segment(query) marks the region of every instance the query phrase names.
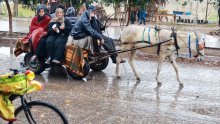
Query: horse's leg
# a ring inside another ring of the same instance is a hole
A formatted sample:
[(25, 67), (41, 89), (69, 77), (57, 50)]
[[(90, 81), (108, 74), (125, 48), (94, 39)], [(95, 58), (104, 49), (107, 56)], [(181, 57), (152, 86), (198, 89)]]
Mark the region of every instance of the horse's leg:
[(121, 57), (119, 55), (116, 59), (116, 74), (117, 78), (120, 78), (119, 73), (119, 66), (121, 59)]
[(175, 70), (177, 79), (179, 83), (180, 86), (183, 86), (183, 84), (180, 80), (179, 75), (179, 71), (176, 61), (174, 57), (174, 53), (173, 55), (169, 56), (168, 57)]
[(167, 23), (168, 21), (168, 16), (165, 16), (166, 20)]
[(132, 50), (134, 51), (131, 51), (131, 53), (129, 57), (129, 63), (135, 76), (137, 80), (140, 80), (140, 78), (135, 69), (134, 65), (133, 60), (135, 60), (136, 50)]
[(165, 54), (160, 54), (159, 62), (158, 63), (157, 72), (156, 76), (157, 84), (160, 85), (162, 84), (159, 79), (159, 75), (161, 70), (162, 64), (166, 56)]

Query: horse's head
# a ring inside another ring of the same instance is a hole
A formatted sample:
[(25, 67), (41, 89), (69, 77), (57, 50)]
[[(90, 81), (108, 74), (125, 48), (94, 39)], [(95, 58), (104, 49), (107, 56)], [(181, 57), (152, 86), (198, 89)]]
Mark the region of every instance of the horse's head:
[(180, 48), (179, 45), (180, 42), (176, 40), (179, 39), (183, 42), (184, 42), (185, 46), (187, 46), (189, 51), (189, 55), (190, 57), (192, 56), (196, 57), (198, 61), (202, 61), (204, 57), (205, 40), (205, 36), (200, 36), (196, 34), (198, 33), (195, 33), (195, 37), (197, 38), (192, 39), (194, 38), (190, 38), (193, 36), (188, 35), (188, 37), (186, 41), (179, 36), (179, 38), (177, 38), (177, 34), (174, 29), (175, 28), (171, 28), (172, 32), (170, 38), (171, 36), (174, 40), (174, 42), (176, 49), (179, 49)]
[(205, 52), (204, 54), (205, 44), (205, 36), (198, 36), (195, 32), (196, 36), (196, 46), (195, 44), (196, 54), (193, 56), (196, 57), (198, 61), (202, 61), (204, 58), (204, 56)]

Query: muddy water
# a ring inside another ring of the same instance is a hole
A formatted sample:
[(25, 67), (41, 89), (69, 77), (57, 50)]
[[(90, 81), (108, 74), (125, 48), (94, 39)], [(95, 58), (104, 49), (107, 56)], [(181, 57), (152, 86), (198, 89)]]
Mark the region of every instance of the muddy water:
[[(173, 123), (208, 124), (218, 124), (220, 120), (220, 67), (206, 67), (193, 64), (179, 64), (180, 74), (180, 78), (184, 84), (184, 88), (180, 88), (176, 79), (174, 70), (170, 63), (165, 63), (162, 68), (161, 75), (162, 86), (157, 86), (155, 79), (157, 63), (153, 61), (135, 61), (135, 66), (142, 80), (137, 82), (128, 63), (121, 64), (120, 69), (121, 78), (116, 78), (114, 73), (115, 69), (115, 65), (110, 62), (108, 66), (103, 72), (95, 72), (91, 71), (88, 77), (83, 80), (78, 80), (68, 79), (62, 68), (56, 72), (47, 70), (40, 75), (36, 75), (36, 79), (44, 84), (44, 88), (42, 91), (31, 94), (32, 100), (41, 100), (49, 102), (59, 107), (67, 116), (71, 124), (76, 123), (125, 123), (123, 124), (131, 123), (138, 124), (142, 123), (147, 124), (157, 123), (160, 124), (164, 123), (169, 124)], [(0, 69), (2, 74), (9, 68), (19, 68), (19, 62), (23, 60), (23, 55), (17, 58), (11, 55), (7, 47), (6, 48), (0, 47)], [(18, 102), (14, 102), (18, 106)], [(0, 123), (3, 123), (1, 119)]]

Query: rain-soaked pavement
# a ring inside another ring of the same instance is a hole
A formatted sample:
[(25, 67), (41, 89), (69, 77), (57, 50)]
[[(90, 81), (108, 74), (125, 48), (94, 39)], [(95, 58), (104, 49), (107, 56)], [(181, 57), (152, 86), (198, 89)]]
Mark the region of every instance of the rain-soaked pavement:
[[(40, 100), (49, 102), (60, 108), (66, 115), (71, 124), (78, 123), (85, 124), (89, 123), (94, 124), (101, 123), (114, 124), (118, 123), (129, 124), (171, 124), (175, 123), (180, 124), (216, 124), (220, 123), (220, 67), (208, 67), (195, 64), (186, 64), (178, 63), (180, 71), (180, 75), (181, 79), (184, 83), (184, 87), (180, 88), (176, 79), (174, 71), (170, 63), (164, 63), (161, 74), (162, 86), (157, 88), (155, 77), (157, 64), (155, 61), (135, 61), (138, 73), (139, 73), (142, 81), (136, 81), (128, 63), (122, 64), (120, 67), (121, 71), (120, 72), (121, 78), (116, 78), (115, 73), (115, 65), (110, 62), (108, 66), (104, 71), (96, 72), (91, 71), (88, 77), (83, 80), (68, 80), (63, 70), (56, 72), (45, 71), (41, 75), (37, 75), (36, 79), (44, 84), (44, 90), (29, 95), (34, 100)], [(0, 47), (0, 74), (6, 73), (9, 68), (19, 68), (19, 62), (23, 60), (23, 56), (16, 58), (10, 53), (10, 47)], [(0, 118), (0, 123), (4, 123)], [(16, 107), (18, 102), (15, 101)]]

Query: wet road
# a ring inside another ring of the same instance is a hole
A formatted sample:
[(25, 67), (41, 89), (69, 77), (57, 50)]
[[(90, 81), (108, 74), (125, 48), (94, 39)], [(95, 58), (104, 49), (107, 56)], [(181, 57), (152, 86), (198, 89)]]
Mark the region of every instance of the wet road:
[[(80, 81), (72, 79), (68, 80), (65, 74), (62, 70), (57, 72), (45, 71), (40, 75), (36, 76), (36, 80), (40, 81), (44, 84), (44, 88), (42, 91), (31, 94), (32, 99), (37, 100), (41, 100), (49, 102), (60, 108), (67, 116), (71, 124), (78, 123), (86, 124), (88, 123), (95, 124), (99, 123), (102, 124), (107, 123), (140, 124), (169, 124), (173, 123), (182, 124), (216, 124), (220, 123), (220, 67), (208, 67), (196, 65), (178, 63), (180, 70), (180, 77), (184, 84), (184, 88), (180, 88), (176, 79), (174, 71), (170, 63), (165, 63), (161, 73), (162, 87), (157, 87), (155, 78), (157, 63), (154, 61), (136, 61), (136, 66), (141, 78), (141, 81), (137, 82), (127, 62), (121, 65), (120, 79), (116, 78), (114, 73), (115, 69), (115, 65), (111, 63), (109, 65), (103, 72), (91, 72), (88, 77)], [(10, 54), (10, 49), (6, 47), (0, 50), (0, 75), (10, 68), (19, 68), (19, 61), (23, 60), (23, 56), (16, 58)], [(18, 105), (16, 100), (15, 102), (16, 106)], [(0, 123), (3, 123), (1, 119)]]

